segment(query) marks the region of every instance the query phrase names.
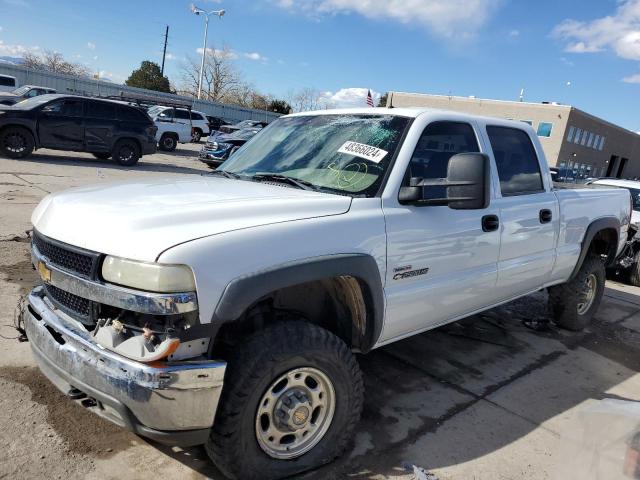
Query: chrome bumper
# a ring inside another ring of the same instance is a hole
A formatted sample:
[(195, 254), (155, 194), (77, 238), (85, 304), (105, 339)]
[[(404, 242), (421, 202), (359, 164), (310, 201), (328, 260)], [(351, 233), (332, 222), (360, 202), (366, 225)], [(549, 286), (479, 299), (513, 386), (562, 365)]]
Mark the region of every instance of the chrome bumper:
[(42, 287), (37, 287), (30, 293), (23, 313), (27, 335), (35, 358), (42, 372), (65, 394), (74, 389), (80, 390), (85, 396), (77, 400), (98, 414), (139, 434), (169, 445), (196, 445), (205, 441), (213, 423), (222, 388), (226, 363), (213, 361), (182, 362), (156, 367), (132, 361), (104, 349), (94, 342), (91, 335), (80, 324), (57, 313), (44, 299)]

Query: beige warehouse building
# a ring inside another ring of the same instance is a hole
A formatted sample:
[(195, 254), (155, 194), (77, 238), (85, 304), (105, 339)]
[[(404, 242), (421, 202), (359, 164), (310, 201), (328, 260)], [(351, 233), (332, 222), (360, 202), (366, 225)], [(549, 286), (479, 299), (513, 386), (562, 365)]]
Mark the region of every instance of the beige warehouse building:
[(578, 178), (595, 177), (640, 178), (640, 135), (582, 111), (572, 106), (546, 102), (535, 103), (481, 99), (473, 97), (462, 97), (396, 92), (389, 92), (387, 99), (387, 107), (426, 107), (463, 112), (485, 116), (517, 120), (529, 123), (536, 130), (550, 165), (558, 167), (563, 176)]

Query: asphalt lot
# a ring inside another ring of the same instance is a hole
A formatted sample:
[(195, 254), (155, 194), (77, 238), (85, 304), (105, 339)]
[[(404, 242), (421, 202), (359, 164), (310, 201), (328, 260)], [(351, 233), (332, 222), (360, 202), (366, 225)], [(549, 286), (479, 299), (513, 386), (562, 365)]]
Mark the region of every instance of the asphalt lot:
[[(312, 479), (413, 479), (415, 474), (405, 471), (404, 464), (416, 464), (434, 475), (430, 480), (505, 479), (621, 479), (626, 441), (640, 423), (640, 375), (640, 289), (609, 282), (605, 298), (590, 330), (576, 334), (554, 328), (536, 332), (523, 326), (523, 320), (546, 318), (546, 293), (540, 293), (460, 322), (387, 346), (359, 359), (365, 377), (366, 391), (365, 408), (352, 449), (334, 463), (302, 477)], [(0, 478), (223, 478), (208, 461), (202, 447), (184, 450), (157, 445), (122, 430), (70, 403), (40, 374), (31, 358), (28, 343), (17, 343), (11, 324), (17, 299), (37, 281), (30, 266), (26, 236), (31, 211), (46, 193), (74, 186), (147, 175), (201, 174), (210, 171), (193, 158), (198, 146), (182, 144), (177, 152), (144, 157), (137, 167), (127, 169), (83, 155), (41, 150), (25, 161), (0, 159), (0, 414)]]

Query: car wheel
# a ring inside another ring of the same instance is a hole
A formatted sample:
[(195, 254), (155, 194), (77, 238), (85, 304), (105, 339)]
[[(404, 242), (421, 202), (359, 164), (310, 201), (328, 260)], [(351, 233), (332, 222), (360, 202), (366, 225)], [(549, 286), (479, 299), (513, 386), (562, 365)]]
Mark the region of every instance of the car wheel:
[(32, 153), (35, 145), (33, 136), (27, 129), (20, 127), (11, 127), (4, 129), (0, 135), (0, 150), (2, 154), (10, 158), (15, 158), (17, 159), (26, 157)]
[(311, 469), (329, 462), (344, 452), (360, 417), (363, 399), (363, 385), (360, 369), (351, 351), (341, 339), (324, 329), (303, 321), (288, 321), (268, 327), (255, 333), (235, 350), (227, 366), (222, 395), (210, 437), (205, 446), (208, 455), (224, 474), (234, 479), (278, 479)]
[(584, 261), (576, 276), (565, 284), (554, 286), (549, 289), (549, 301), (554, 322), (560, 327), (574, 331), (580, 331), (589, 325), (600, 304), (604, 292), (605, 278), (605, 269), (602, 259), (598, 255), (590, 254)]
[(629, 283), (634, 286), (640, 286), (640, 250), (634, 254), (634, 260), (633, 264), (629, 268)]
[(166, 133), (161, 136), (159, 143), (159, 148), (164, 151), (173, 151), (176, 149), (178, 141), (177, 136), (174, 134)]
[(196, 129), (193, 131), (192, 138), (192, 142), (195, 143), (199, 143), (202, 137), (202, 132), (200, 129)]
[(109, 152), (97, 152), (92, 154), (95, 158), (102, 160), (106, 160), (110, 158), (112, 154)]
[(112, 154), (113, 159), (120, 165), (125, 166), (132, 166), (138, 163), (140, 155), (138, 146), (134, 140), (124, 140), (117, 141)]

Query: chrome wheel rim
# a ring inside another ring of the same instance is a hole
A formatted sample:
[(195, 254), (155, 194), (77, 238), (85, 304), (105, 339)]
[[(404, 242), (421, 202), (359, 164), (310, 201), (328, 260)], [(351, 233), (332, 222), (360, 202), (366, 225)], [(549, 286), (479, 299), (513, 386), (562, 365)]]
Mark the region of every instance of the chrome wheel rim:
[(256, 438), (263, 451), (272, 458), (281, 459), (291, 459), (303, 455), (319, 443), (330, 427), (335, 411), (335, 391), (331, 381), (322, 371), (311, 367), (304, 367), (289, 371), (277, 378), (262, 395), (257, 411), (255, 423)]
[(120, 161), (125, 162), (126, 162), (130, 161), (133, 157), (133, 151), (130, 147), (126, 146), (125, 146), (120, 149), (119, 156)]
[(165, 147), (170, 149), (171, 148), (174, 146), (174, 141), (171, 137), (167, 137), (164, 141), (164, 145)]
[(18, 133), (13, 133), (5, 137), (4, 146), (6, 150), (15, 153), (21, 153), (25, 151), (27, 147), (27, 142), (26, 138), (22, 135)]
[(584, 284), (584, 288), (582, 292), (583, 296), (582, 302), (578, 303), (577, 307), (577, 311), (579, 315), (585, 314), (591, 307), (594, 301), (596, 294), (598, 280), (595, 274), (589, 274), (586, 279)]

